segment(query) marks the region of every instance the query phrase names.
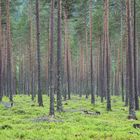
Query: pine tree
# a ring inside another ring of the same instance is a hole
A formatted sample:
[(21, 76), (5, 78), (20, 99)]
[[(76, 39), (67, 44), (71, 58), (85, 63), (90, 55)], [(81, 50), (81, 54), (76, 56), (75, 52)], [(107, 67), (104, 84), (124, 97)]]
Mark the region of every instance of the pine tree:
[(40, 31), (39, 27), (40, 29), (39, 24), (40, 20), (39, 15), (39, 2), (40, 1), (36, 0), (36, 33), (37, 47), (37, 62), (38, 76), (38, 102), (39, 106), (43, 106), (42, 94), (41, 89), (41, 64), (40, 66), (41, 61), (40, 56)]
[(62, 87), (61, 83), (62, 65), (61, 60), (62, 62), (61, 53), (61, 46), (62, 42), (61, 35), (62, 30), (61, 27), (61, 0), (58, 0), (58, 26), (57, 24), (58, 28), (57, 43), (58, 43), (57, 46), (57, 111), (61, 112), (62, 110), (62, 99), (61, 95), (62, 91), (61, 89)]
[(49, 83), (50, 87), (50, 111), (49, 115), (53, 117), (55, 113), (54, 112), (54, 93), (53, 89), (54, 91), (53, 78), (53, 71), (54, 57), (54, 0), (51, 0), (51, 13), (50, 24), (51, 22), (50, 29), (50, 66), (49, 70), (50, 69), (49, 73), (50, 75)]

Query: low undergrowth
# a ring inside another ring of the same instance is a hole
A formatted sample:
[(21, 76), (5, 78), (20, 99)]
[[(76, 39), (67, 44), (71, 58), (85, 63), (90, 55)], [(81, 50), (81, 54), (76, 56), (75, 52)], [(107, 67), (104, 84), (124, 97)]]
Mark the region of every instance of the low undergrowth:
[[(112, 97), (112, 111), (107, 113), (106, 109), (106, 103), (101, 103), (99, 98), (96, 99), (96, 105), (90, 105), (90, 99), (80, 98), (73, 96), (71, 100), (63, 102), (64, 112), (55, 114), (55, 118), (49, 118), (48, 113), (49, 115), (49, 100), (47, 96), (44, 96), (44, 107), (39, 107), (36, 101), (32, 102), (29, 96), (20, 95), (14, 97), (14, 105), (12, 108), (6, 107), (2, 104), (0, 104), (0, 140), (95, 140), (136, 140), (140, 139), (140, 129), (133, 128), (133, 123), (140, 123), (140, 113), (138, 110), (137, 114), (138, 120), (134, 121), (127, 119), (128, 113), (128, 108), (124, 106), (119, 97)], [(8, 98), (4, 97), (3, 102), (8, 102)], [(93, 113), (89, 114), (84, 113), (84, 111), (94, 112)], [(100, 112), (100, 114), (93, 114), (95, 112)]]

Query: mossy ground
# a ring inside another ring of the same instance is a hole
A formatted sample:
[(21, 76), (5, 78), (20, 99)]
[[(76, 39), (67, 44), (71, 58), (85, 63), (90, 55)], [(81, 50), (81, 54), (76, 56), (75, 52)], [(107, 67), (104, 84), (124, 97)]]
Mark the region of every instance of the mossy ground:
[[(133, 128), (133, 123), (140, 123), (140, 112), (137, 112), (138, 121), (131, 121), (127, 119), (128, 113), (128, 108), (124, 107), (124, 103), (122, 103), (120, 97), (112, 97), (112, 111), (107, 113), (106, 108), (106, 103), (101, 103), (99, 98), (96, 99), (96, 105), (90, 105), (90, 99), (80, 98), (72, 96), (72, 100), (63, 102), (64, 109), (67, 112), (60, 113), (56, 113), (55, 118), (56, 122), (50, 121), (52, 122), (44, 121), (38, 121), (37, 122), (38, 118), (43, 118), (49, 114), (49, 100), (47, 96), (44, 96), (44, 107), (38, 107), (37, 102), (31, 102), (31, 97), (25, 96), (15, 96), (14, 99), (15, 102), (13, 108), (6, 108), (2, 105), (0, 105), (0, 140), (140, 140), (140, 129)], [(101, 115), (89, 115), (85, 114), (80, 110), (88, 110), (93, 112), (100, 111)], [(4, 101), (9, 101), (5, 96)]]

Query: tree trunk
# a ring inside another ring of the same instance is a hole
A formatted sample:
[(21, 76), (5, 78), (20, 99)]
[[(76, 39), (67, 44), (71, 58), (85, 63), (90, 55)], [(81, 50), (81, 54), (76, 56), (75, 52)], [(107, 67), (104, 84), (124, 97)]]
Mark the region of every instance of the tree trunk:
[(134, 29), (133, 33), (134, 31), (133, 39), (133, 43), (134, 47), (133, 51), (134, 61), (134, 87), (135, 101), (135, 109), (138, 110), (139, 110), (139, 106), (138, 91), (138, 81), (137, 76), (138, 78), (137, 71), (137, 52), (136, 37), (136, 1), (134, 0)]
[(1, 8), (1, 4), (2, 6), (1, 0), (0, 1), (0, 103), (2, 100), (2, 95), (3, 97), (2, 92), (2, 45), (3, 47), (2, 40), (2, 27), (1, 20), (2, 22), (1, 15), (2, 17)]
[(132, 119), (136, 119), (135, 108), (135, 104), (134, 89), (134, 71), (133, 56), (133, 47), (134, 49), (132, 38), (133, 40), (132, 25), (132, 20), (131, 5), (131, 0), (126, 0), (126, 9), (127, 21), (128, 37), (127, 35), (128, 39), (128, 60), (129, 64), (128, 62), (129, 78), (128, 76), (129, 80), (128, 78), (129, 82), (129, 117), (127, 118)]
[(104, 0), (104, 48), (106, 51), (105, 58), (106, 70), (105, 68), (106, 78), (106, 90), (107, 106), (107, 111), (110, 111), (111, 110), (111, 106), (110, 91), (110, 72), (109, 68), (110, 70), (109, 58), (110, 54), (109, 56), (109, 0)]
[(92, 45), (92, 0), (90, 0), (90, 4), (89, 2), (90, 8), (90, 66), (91, 80), (91, 103), (94, 104), (95, 104), (95, 98), (93, 86), (94, 86), (93, 83), (93, 58)]
[(42, 94), (41, 89), (41, 64), (40, 66), (41, 61), (40, 54), (40, 31), (39, 27), (40, 29), (39, 24), (40, 20), (39, 15), (39, 2), (40, 1), (36, 0), (36, 32), (37, 46), (37, 62), (38, 76), (38, 102), (39, 106), (43, 106)]
[(58, 36), (57, 44), (58, 42), (57, 47), (57, 110), (58, 112), (62, 112), (62, 102), (61, 91), (62, 93), (61, 87), (62, 89), (61, 80), (61, 73), (62, 75), (61, 71), (62, 69), (61, 65), (62, 67), (61, 60), (62, 62), (61, 55), (61, 46), (62, 42), (61, 33), (62, 32), (61, 25), (61, 0), (58, 0), (58, 34), (57, 38)]
[(50, 26), (51, 30), (50, 31), (50, 73), (49, 71), (50, 77), (49, 81), (50, 83), (49, 82), (50, 87), (50, 111), (49, 115), (52, 116), (54, 116), (54, 92), (53, 77), (53, 70), (54, 58), (53, 54), (54, 56), (53, 52), (54, 54), (54, 0), (51, 0), (51, 15), (50, 24), (51, 22)]
[(7, 82), (8, 89), (7, 87), (9, 97), (11, 104), (13, 104), (13, 100), (12, 89), (12, 72), (11, 57), (11, 46), (12, 48), (11, 39), (11, 34), (10, 29), (11, 31), (10, 22), (10, 1), (8, 0), (6, 0), (6, 20), (7, 34), (7, 80), (8, 84)]
[(124, 57), (123, 59), (124, 55), (123, 42), (123, 3), (122, 2), (124, 1), (120, 0), (121, 4), (121, 34), (120, 32), (121, 36), (121, 90), (122, 94), (121, 92), (122, 98), (123, 103), (125, 101), (124, 96)]

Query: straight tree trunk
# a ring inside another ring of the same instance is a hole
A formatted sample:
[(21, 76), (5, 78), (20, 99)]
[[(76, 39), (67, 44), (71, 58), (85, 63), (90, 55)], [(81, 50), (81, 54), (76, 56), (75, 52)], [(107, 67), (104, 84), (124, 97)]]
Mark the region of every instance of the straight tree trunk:
[(38, 76), (38, 102), (39, 106), (43, 106), (42, 94), (41, 89), (41, 67), (40, 62), (41, 64), (40, 51), (40, 31), (39, 27), (40, 29), (39, 24), (40, 20), (39, 15), (39, 0), (36, 0), (36, 32), (37, 46), (37, 62)]
[(110, 72), (109, 68), (110, 70), (109, 62), (110, 64), (109, 58), (110, 54), (109, 56), (109, 0), (104, 0), (104, 48), (106, 51), (105, 60), (106, 64), (105, 62), (106, 66), (105, 72), (106, 74), (106, 87), (107, 85), (106, 90), (107, 106), (107, 111), (111, 111), (111, 106), (110, 91)]
[(99, 62), (100, 60), (99, 69), (100, 71), (99, 82), (100, 80), (99, 85), (99, 93), (101, 97), (101, 102), (103, 102), (103, 95), (104, 97), (103, 92), (103, 80), (104, 82), (103, 76), (104, 78), (103, 69), (103, 53), (102, 42), (102, 38), (100, 34), (100, 55), (99, 59), (100, 57)]
[(69, 51), (69, 47), (68, 38), (69, 40), (68, 35), (68, 17), (67, 13), (68, 15), (67, 10), (66, 8), (64, 11), (64, 16), (65, 30), (65, 72), (66, 76), (65, 79), (67, 76), (67, 86), (68, 98), (70, 101), (71, 97), (71, 80), (70, 77), (71, 79), (70, 74), (70, 62)]
[(64, 96), (64, 100), (66, 100), (67, 96), (66, 89), (67, 75), (67, 24), (66, 13), (64, 9), (64, 70), (63, 83), (63, 88), (64, 94), (63, 92)]
[(126, 0), (126, 9), (127, 21), (128, 37), (127, 35), (128, 39), (128, 60), (129, 64), (128, 62), (129, 78), (128, 76), (129, 80), (128, 78), (129, 82), (129, 114), (128, 118), (131, 119), (136, 119), (135, 107), (135, 103), (134, 88), (134, 68), (133, 59), (134, 61), (133, 56), (133, 47), (134, 49), (132, 38), (133, 40), (132, 25), (132, 20), (131, 5), (131, 0)]
[(123, 47), (123, 3), (122, 2), (124, 1), (120, 0), (121, 4), (121, 90), (122, 94), (121, 92), (122, 96), (122, 101), (124, 102), (125, 101), (124, 96), (124, 57), (123, 59), (124, 55), (124, 54), (123, 50), (124, 52)]
[(86, 81), (85, 79), (86, 83), (85, 82), (86, 86), (86, 90), (85, 88), (86, 94), (86, 100), (88, 97), (88, 69), (89, 65), (89, 61), (88, 57), (89, 59), (88, 54), (89, 54), (88, 51), (88, 35), (87, 30), (86, 19), (86, 15), (85, 17), (85, 23), (84, 21), (85, 27), (85, 52), (86, 56), (85, 65), (85, 73), (86, 71), (85, 75)]
[(8, 81), (7, 86), (7, 88), (9, 97), (11, 104), (12, 105), (13, 105), (13, 101), (12, 88), (12, 71), (11, 56), (11, 46), (12, 48), (11, 39), (11, 34), (10, 29), (11, 31), (10, 22), (10, 1), (8, 0), (6, 0), (6, 26), (7, 30), (6, 28), (7, 32), (7, 83)]
[[(126, 77), (125, 81), (126, 85), (125, 90), (126, 90), (125, 97), (125, 106), (128, 106), (128, 100), (129, 96), (128, 98), (129, 94), (129, 70), (128, 63), (129, 65), (128, 58), (128, 30), (127, 32), (128, 28), (127, 30), (128, 26), (126, 26), (126, 33), (127, 31), (126, 35), (127, 39), (126, 40), (126, 47), (127, 45), (126, 50)], [(127, 18), (126, 16), (126, 20), (127, 22)]]
[(50, 77), (49, 81), (50, 83), (49, 82), (50, 87), (50, 111), (49, 115), (53, 117), (55, 113), (54, 112), (54, 92), (53, 77), (53, 71), (54, 57), (54, 53), (53, 55), (54, 51), (54, 0), (51, 0), (51, 13), (50, 24), (51, 22), (50, 26), (51, 30), (50, 28), (50, 73), (49, 71)]
[(2, 40), (2, 21), (1, 16), (2, 18), (1, 4), (2, 6), (1, 0), (0, 1), (0, 103), (2, 100), (2, 95), (3, 97), (2, 90), (2, 45), (3, 47)]
[(94, 91), (93, 87), (94, 89), (93, 80), (93, 54), (92, 50), (93, 52), (92, 47), (92, 0), (90, 0), (90, 4), (89, 2), (90, 8), (90, 70), (91, 76), (90, 74), (91, 78), (91, 103), (94, 104), (95, 104), (95, 98)]
[[(71, 85), (70, 72), (70, 62), (69, 49), (68, 42), (67, 45), (67, 76), (68, 90), (68, 100), (72, 99), (71, 98)], [(68, 40), (67, 39), (67, 41), (68, 41)]]
[[(99, 49), (101, 48), (97, 48), (97, 53), (96, 60), (97, 58), (96, 63), (96, 94), (98, 98), (99, 95), (99, 53), (100, 55)], [(99, 44), (100, 46), (100, 41)]]
[(29, 52), (29, 61), (30, 65), (29, 63), (30, 67), (30, 73), (29, 71), (30, 75), (30, 93), (32, 97), (32, 102), (34, 99), (34, 94), (33, 90), (34, 92), (33, 87), (33, 58), (31, 57), (33, 57), (32, 53), (33, 41), (33, 32), (32, 17), (32, 1), (30, 0), (29, 5), (29, 10), (30, 12), (29, 16), (29, 20), (30, 24), (29, 22), (30, 26), (29, 24), (30, 28), (30, 37)]
[(136, 1), (134, 0), (133, 3), (134, 1), (133, 5), (134, 3), (134, 29), (133, 33), (134, 31), (133, 39), (133, 43), (134, 47), (133, 51), (134, 61), (134, 87), (135, 101), (135, 109), (138, 110), (139, 110), (139, 106), (138, 91), (138, 81), (137, 76), (138, 78), (137, 71), (137, 52), (136, 37)]
[(62, 93), (61, 87), (62, 89), (61, 80), (61, 76), (62, 72), (61, 74), (62, 67), (61, 67), (62, 65), (61, 60), (62, 62), (61, 55), (61, 48), (62, 40), (61, 35), (62, 37), (61, 32), (62, 32), (61, 25), (61, 0), (58, 0), (58, 34), (57, 38), (58, 36), (57, 44), (58, 42), (57, 47), (57, 110), (58, 112), (62, 112), (63, 108), (62, 110), (62, 100), (61, 91)]

